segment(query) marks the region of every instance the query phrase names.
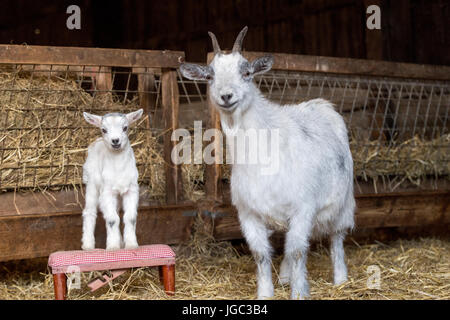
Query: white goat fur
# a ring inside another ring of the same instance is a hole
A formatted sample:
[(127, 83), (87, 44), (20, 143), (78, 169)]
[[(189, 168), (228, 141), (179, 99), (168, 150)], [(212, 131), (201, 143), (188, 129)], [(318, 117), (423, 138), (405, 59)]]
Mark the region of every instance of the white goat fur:
[[(254, 75), (269, 71), (274, 59), (268, 55), (249, 63), (240, 53), (240, 49), (228, 54), (224, 54), (215, 48), (216, 55), (209, 66), (200, 66), (192, 64), (183, 64), (180, 69), (185, 77), (196, 80), (205, 79), (209, 81), (210, 97), (220, 113), (222, 128), (228, 139), (239, 129), (279, 129), (279, 171), (274, 175), (261, 175), (261, 165), (249, 164), (233, 164), (231, 179), (232, 204), (237, 208), (242, 231), (257, 263), (258, 298), (268, 298), (273, 296), (273, 287), (271, 271), (271, 248), (269, 237), (277, 226), (285, 226), (286, 235), (284, 258), (280, 268), (279, 282), (291, 284), (291, 299), (305, 298), (309, 295), (306, 262), (310, 239), (329, 236), (331, 257), (334, 269), (334, 283), (339, 284), (347, 280), (347, 270), (344, 258), (343, 241), (348, 230), (353, 229), (355, 204), (353, 189), (353, 163), (349, 147), (347, 131), (343, 118), (335, 111), (331, 103), (322, 99), (317, 99), (294, 105), (280, 106), (264, 98), (252, 80)], [(214, 45), (215, 37), (210, 34)], [(245, 27), (240, 36), (246, 32)]]
[[(98, 207), (102, 211), (106, 224), (107, 237), (106, 244), (106, 249), (111, 250), (120, 249), (124, 244), (125, 248), (134, 248), (138, 246), (136, 235), (136, 222), (139, 197), (138, 174), (133, 150), (128, 139), (128, 127), (142, 116), (143, 109), (127, 114), (113, 113), (104, 115), (103, 117), (87, 113), (83, 114), (87, 122), (102, 129), (102, 137), (93, 142), (88, 148), (88, 155), (83, 167), (83, 181), (86, 185), (85, 206), (82, 214), (83, 220), (82, 249), (86, 250), (95, 249), (95, 238), (94, 234)], [(123, 241), (120, 233), (119, 198), (122, 202), (124, 224)]]

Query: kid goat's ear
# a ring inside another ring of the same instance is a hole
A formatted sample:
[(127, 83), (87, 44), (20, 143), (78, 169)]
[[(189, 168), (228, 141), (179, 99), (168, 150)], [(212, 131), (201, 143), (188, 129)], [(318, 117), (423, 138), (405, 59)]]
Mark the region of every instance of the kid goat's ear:
[(208, 66), (204, 66), (195, 64), (187, 63), (182, 63), (180, 66), (180, 71), (183, 76), (191, 80), (211, 80), (213, 77), (214, 73), (212, 68)]
[(85, 112), (83, 112), (83, 115), (85, 119), (88, 123), (97, 127), (101, 127), (102, 117), (97, 115), (95, 115)]
[(140, 119), (143, 114), (143, 109), (139, 109), (139, 110), (126, 114), (126, 118), (127, 118), (129, 124), (131, 124), (135, 122)]
[(251, 63), (251, 67), (254, 75), (265, 73), (271, 69), (274, 61), (274, 59), (272, 55), (265, 55), (265, 56), (258, 58)]

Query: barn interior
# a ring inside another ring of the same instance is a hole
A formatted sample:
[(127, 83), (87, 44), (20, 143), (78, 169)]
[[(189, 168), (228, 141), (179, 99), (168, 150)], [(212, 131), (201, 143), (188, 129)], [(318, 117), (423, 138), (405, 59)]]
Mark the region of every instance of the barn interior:
[[(215, 32), (222, 49), (229, 50), (242, 27), (249, 26), (243, 52), (252, 58), (263, 52), (275, 54), (277, 64), (273, 71), (256, 79), (259, 88), (268, 98), (283, 104), (321, 97), (331, 100), (346, 120), (355, 167), (355, 191), (358, 207), (356, 215), (357, 227), (346, 239), (350, 281), (338, 287), (333, 286), (327, 240), (313, 244), (308, 263), (312, 299), (449, 299), (450, 245), (450, 131), (450, 63), (449, 2), (444, 0), (277, 0), (93, 1), (5, 0), (0, 15), (0, 45), (17, 45), (17, 56), (12, 56), (0, 50), (0, 233), (0, 299), (53, 299), (52, 276), (47, 269), (47, 257), (53, 251), (79, 249), (84, 188), (81, 182), (81, 169), (87, 146), (100, 133), (83, 122), (81, 112), (128, 112), (144, 106), (147, 115), (130, 133), (138, 165), (142, 193), (138, 224), (138, 239), (142, 244), (165, 243), (174, 245), (178, 258), (176, 299), (254, 299), (256, 287), (255, 266), (240, 230), (236, 211), (230, 204), (229, 184), (230, 166), (191, 165), (169, 166), (167, 130), (176, 126), (193, 131), (193, 121), (202, 120), (204, 129), (218, 125), (209, 107), (206, 82), (184, 80), (177, 71), (178, 59), (205, 64), (213, 49), (207, 31)], [(157, 271), (138, 267), (93, 294), (84, 286), (69, 292), (68, 299), (168, 299), (159, 284)], [(76, 4), (81, 10), (81, 29), (67, 29), (67, 7)], [(284, 235), (276, 233), (272, 239), (275, 247), (274, 282), (281, 259)], [(369, 29), (367, 7), (376, 4), (380, 9), (380, 29)], [(377, 266), (381, 272), (381, 288), (368, 288), (369, 266)], [(131, 60), (136, 50), (151, 50), (147, 57), (160, 61), (153, 66)], [(105, 223), (99, 214), (96, 233), (99, 247), (105, 247)], [(276, 285), (275, 299), (289, 299), (289, 286)], [(327, 72), (316, 72), (313, 68), (316, 61), (324, 61), (335, 68)], [(20, 48), (38, 46), (34, 57), (20, 56)], [(48, 47), (82, 47), (80, 51), (58, 50), (46, 52)], [(101, 55), (91, 48), (117, 49)], [(83, 274), (83, 284), (99, 274)], [(83, 51), (85, 60), (69, 61), (80, 56)], [(130, 57), (123, 63), (118, 56)]]

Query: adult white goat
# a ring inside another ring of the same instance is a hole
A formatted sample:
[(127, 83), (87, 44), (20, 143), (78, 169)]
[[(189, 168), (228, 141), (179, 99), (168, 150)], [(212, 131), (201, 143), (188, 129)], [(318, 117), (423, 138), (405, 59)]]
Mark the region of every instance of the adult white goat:
[(182, 74), (191, 80), (208, 80), (210, 97), (220, 113), (222, 128), (228, 138), (240, 130), (276, 129), (280, 141), (278, 153), (279, 169), (275, 174), (262, 174), (262, 164), (233, 164), (231, 179), (232, 202), (237, 209), (242, 230), (257, 264), (258, 298), (273, 297), (273, 286), (271, 272), (271, 247), (269, 238), (275, 226), (283, 226), (286, 231), (285, 254), (282, 261), (279, 282), (291, 284), (291, 298), (296, 299), (307, 297), (310, 293), (307, 278), (306, 262), (310, 239), (328, 235), (330, 239), (331, 256), (334, 268), (334, 283), (339, 284), (347, 280), (347, 271), (344, 259), (343, 241), (348, 230), (353, 228), (355, 203), (353, 192), (353, 165), (346, 127), (342, 117), (335, 111), (331, 103), (321, 99), (316, 99), (296, 105), (281, 106), (264, 98), (252, 80), (255, 75), (269, 71), (273, 63), (273, 56), (264, 56), (252, 62), (247, 61), (241, 54), (242, 41), (247, 31), (247, 26), (238, 35), (230, 55), (222, 53), (214, 35), (210, 33), (215, 55), (210, 65), (206, 66), (184, 63), (180, 68)]
[(83, 167), (83, 181), (86, 185), (85, 206), (82, 214), (83, 220), (82, 249), (86, 250), (95, 249), (95, 239), (94, 235), (98, 206), (102, 212), (106, 222), (107, 239), (106, 244), (106, 249), (111, 250), (120, 249), (122, 245), (122, 239), (120, 231), (119, 203), (117, 198), (122, 197), (122, 202), (124, 225), (124, 248), (134, 248), (138, 246), (135, 232), (139, 197), (138, 174), (133, 150), (128, 139), (128, 127), (142, 116), (144, 110), (140, 110), (126, 114), (112, 113), (101, 116), (91, 114), (84, 112), (83, 116), (88, 123), (101, 128), (102, 136), (92, 143), (88, 149), (88, 155)]

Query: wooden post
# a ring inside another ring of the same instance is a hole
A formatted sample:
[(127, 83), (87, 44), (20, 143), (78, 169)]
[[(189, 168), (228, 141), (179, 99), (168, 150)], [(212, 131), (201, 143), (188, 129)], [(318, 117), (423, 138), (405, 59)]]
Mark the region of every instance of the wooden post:
[(163, 273), (162, 266), (158, 266), (159, 275), (159, 279), (161, 284), (165, 284), (164, 283)]
[(174, 295), (175, 293), (175, 265), (163, 265), (161, 268), (162, 270), (164, 286), (164, 289), (167, 295)]
[[(219, 155), (216, 151), (215, 156), (215, 163), (210, 165), (206, 165), (205, 174), (205, 188), (206, 196), (207, 200), (211, 200), (215, 203), (222, 201), (222, 186), (220, 182), (221, 174), (221, 166), (219, 163)], [(220, 130), (221, 127), (220, 122), (220, 116), (209, 97), (209, 87), (208, 85), (207, 94), (207, 100), (209, 116), (209, 122), (207, 126), (208, 129), (213, 128)], [(215, 150), (218, 150), (219, 144), (219, 137), (214, 137)], [(209, 52), (207, 60), (208, 64), (210, 63), (214, 56), (214, 54)]]
[(58, 273), (53, 275), (54, 285), (55, 300), (64, 300), (66, 299), (67, 291), (66, 281), (67, 281), (66, 275), (63, 273)]
[(177, 142), (171, 140), (172, 132), (178, 128), (179, 100), (179, 93), (177, 81), (177, 72), (172, 69), (164, 69), (161, 76), (162, 95), (163, 118), (165, 131), (164, 138), (164, 157), (166, 165), (166, 200), (167, 204), (175, 204), (181, 201), (183, 196), (182, 194), (183, 190), (181, 171), (181, 166), (173, 164), (171, 157), (171, 153)]
[[(155, 68), (133, 68), (132, 72), (137, 74), (138, 84), (139, 101), (140, 107), (144, 110), (144, 114), (148, 115), (147, 127), (150, 128), (151, 112), (155, 110), (156, 106), (156, 101), (157, 97), (155, 83)], [(155, 125), (154, 121), (151, 125)], [(156, 118), (152, 120), (157, 120)]]

